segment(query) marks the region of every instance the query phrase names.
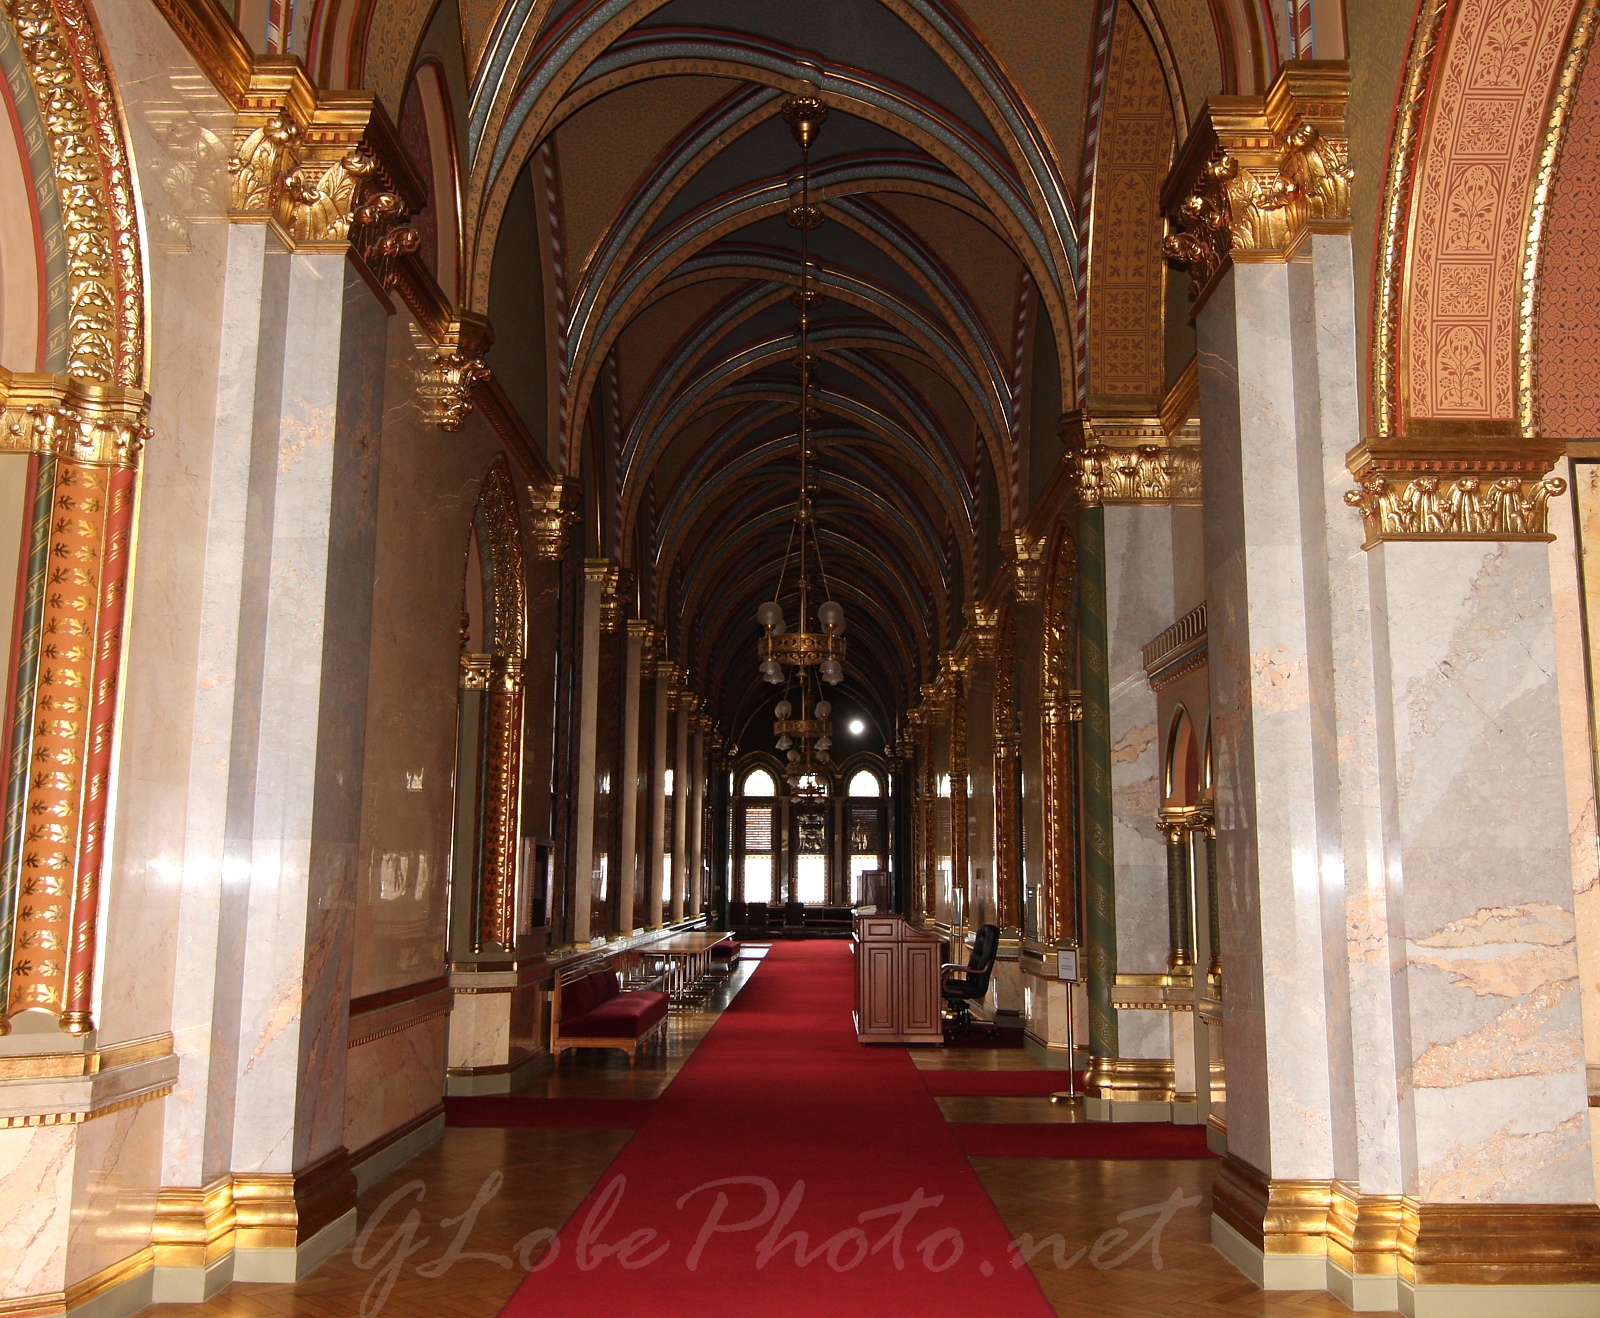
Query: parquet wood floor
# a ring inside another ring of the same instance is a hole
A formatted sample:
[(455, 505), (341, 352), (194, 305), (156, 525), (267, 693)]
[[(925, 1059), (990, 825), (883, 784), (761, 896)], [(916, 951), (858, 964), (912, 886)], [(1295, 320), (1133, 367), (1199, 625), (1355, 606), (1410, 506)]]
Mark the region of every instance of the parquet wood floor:
[[(1215, 1162), (973, 1158), (971, 1163), (1016, 1240), (1026, 1233), (1043, 1246), (1030, 1261), (1036, 1277), (1060, 1318), (1330, 1318), (1348, 1318), (1349, 1309), (1325, 1292), (1262, 1292), (1210, 1246), (1211, 1185)], [(1161, 1216), (1155, 1209), (1176, 1195), (1180, 1201), (1154, 1242), (1144, 1238)], [(1143, 1209), (1151, 1211), (1118, 1224), (1118, 1215)], [(1059, 1257), (1049, 1240), (1058, 1234), (1063, 1245)]]

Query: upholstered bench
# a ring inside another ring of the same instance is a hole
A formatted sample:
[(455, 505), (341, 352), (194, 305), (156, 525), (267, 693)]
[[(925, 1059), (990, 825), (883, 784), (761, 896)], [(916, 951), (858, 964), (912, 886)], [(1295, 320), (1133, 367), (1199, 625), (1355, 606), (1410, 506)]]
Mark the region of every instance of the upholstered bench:
[(630, 1068), (635, 1064), (639, 1045), (663, 1032), (668, 1015), (669, 999), (667, 993), (648, 990), (621, 991), (617, 972), (608, 968), (577, 975), (564, 984), (558, 974), (552, 999), (551, 1050), (558, 1066), (565, 1050), (575, 1048), (618, 1048), (628, 1053)]

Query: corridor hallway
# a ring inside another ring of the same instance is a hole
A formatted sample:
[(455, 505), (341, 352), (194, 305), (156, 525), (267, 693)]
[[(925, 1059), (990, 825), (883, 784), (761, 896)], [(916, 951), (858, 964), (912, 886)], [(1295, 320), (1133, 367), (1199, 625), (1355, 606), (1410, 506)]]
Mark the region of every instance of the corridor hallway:
[[(629, 1070), (619, 1054), (584, 1054), (515, 1096), (454, 1102), (445, 1139), (362, 1194), (357, 1239), (312, 1276), (293, 1286), (234, 1285), (204, 1305), (156, 1306), (160, 1318), (358, 1315), (362, 1318), (519, 1318), (612, 1311), (666, 1317), (754, 1312), (798, 1318), (913, 1315), (952, 1309), (1020, 1317), (1096, 1314), (1108, 1318), (1225, 1315), (1329, 1315), (1349, 1312), (1327, 1293), (1258, 1292), (1209, 1246), (1211, 1159), (964, 1157), (958, 1133), (974, 1122), (1046, 1130), (1079, 1116), (1044, 1096), (1066, 1074), (1045, 1071), (1021, 1048), (860, 1046), (851, 1027), (851, 952), (842, 942), (794, 941), (753, 949), (704, 1010), (673, 1016), (667, 1046)], [(1083, 1131), (1091, 1141), (1127, 1134), (1098, 1124)], [(1031, 1243), (1031, 1271), (1018, 1265), (1014, 1242)], [(1151, 1146), (1172, 1127), (1152, 1125), (1136, 1135)]]

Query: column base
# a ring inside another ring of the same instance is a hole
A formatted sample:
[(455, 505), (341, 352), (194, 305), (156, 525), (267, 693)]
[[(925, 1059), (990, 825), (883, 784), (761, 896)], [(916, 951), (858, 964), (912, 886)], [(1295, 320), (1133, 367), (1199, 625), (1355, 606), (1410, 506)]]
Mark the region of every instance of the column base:
[(357, 1226), (357, 1211), (352, 1207), (299, 1245), (281, 1248), (235, 1248), (232, 1279), (237, 1281), (286, 1283), (301, 1280), (355, 1238)]

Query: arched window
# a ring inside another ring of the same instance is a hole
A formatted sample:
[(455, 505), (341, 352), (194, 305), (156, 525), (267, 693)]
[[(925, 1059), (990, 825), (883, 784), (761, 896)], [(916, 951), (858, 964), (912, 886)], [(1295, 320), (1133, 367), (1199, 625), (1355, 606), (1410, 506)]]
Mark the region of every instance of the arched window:
[(742, 791), (744, 796), (776, 796), (776, 784), (771, 774), (765, 769), (757, 768), (751, 770), (744, 778)]
[(851, 778), (848, 788), (848, 794), (852, 797), (877, 797), (881, 795), (882, 791), (880, 782), (876, 775), (867, 769), (861, 769)]

